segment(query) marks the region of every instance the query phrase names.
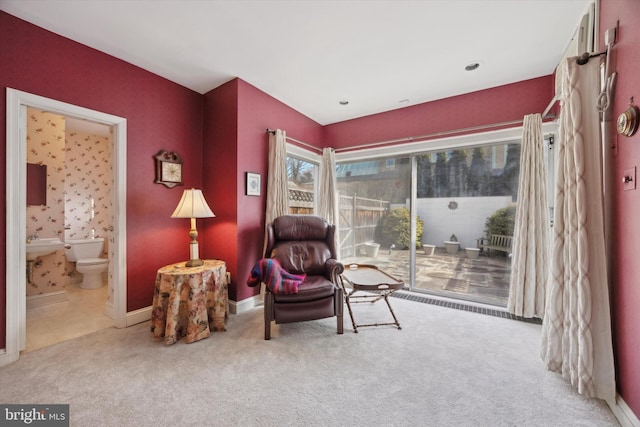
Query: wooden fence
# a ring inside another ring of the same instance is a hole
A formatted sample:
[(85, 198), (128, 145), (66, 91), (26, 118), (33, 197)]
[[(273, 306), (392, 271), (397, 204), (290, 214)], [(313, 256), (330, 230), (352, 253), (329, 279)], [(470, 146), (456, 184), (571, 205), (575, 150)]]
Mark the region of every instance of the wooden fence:
[(389, 211), (390, 203), (387, 201), (359, 197), (355, 194), (351, 196), (340, 195), (339, 200), (339, 227), (340, 253), (341, 257), (357, 256), (362, 245), (367, 242), (373, 242), (375, 239), (375, 232), (381, 218)]
[[(390, 203), (386, 201), (359, 197), (355, 194), (351, 196), (340, 195), (339, 202), (339, 233), (341, 257), (356, 256), (361, 246), (368, 242), (375, 241), (375, 232), (382, 216), (389, 211)], [(289, 212), (293, 214), (313, 214), (313, 193), (305, 190), (289, 190), (290, 203)]]

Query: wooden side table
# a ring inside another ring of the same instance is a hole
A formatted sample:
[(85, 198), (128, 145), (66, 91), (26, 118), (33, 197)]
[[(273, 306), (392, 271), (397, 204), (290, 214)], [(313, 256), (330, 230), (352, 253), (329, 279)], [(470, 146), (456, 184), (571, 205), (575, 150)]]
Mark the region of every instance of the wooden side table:
[(155, 285), (151, 323), (151, 331), (156, 339), (164, 336), (164, 340), (167, 345), (172, 344), (184, 336), (186, 342), (191, 343), (209, 337), (211, 330), (226, 331), (226, 320), (228, 316), (228, 287), (225, 262), (218, 260), (205, 260), (204, 265), (196, 267), (186, 267), (184, 262), (164, 266), (158, 270)]

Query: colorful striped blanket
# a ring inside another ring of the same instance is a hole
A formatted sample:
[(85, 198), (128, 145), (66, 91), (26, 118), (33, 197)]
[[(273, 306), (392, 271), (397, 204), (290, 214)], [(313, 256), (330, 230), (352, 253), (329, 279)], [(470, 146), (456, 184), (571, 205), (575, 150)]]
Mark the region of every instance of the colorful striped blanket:
[(277, 260), (269, 258), (265, 258), (257, 262), (252, 269), (246, 284), (253, 287), (260, 284), (261, 282), (265, 284), (269, 290), (275, 294), (293, 294), (298, 292), (298, 287), (304, 280), (306, 276), (305, 274), (300, 275), (292, 274), (283, 269)]

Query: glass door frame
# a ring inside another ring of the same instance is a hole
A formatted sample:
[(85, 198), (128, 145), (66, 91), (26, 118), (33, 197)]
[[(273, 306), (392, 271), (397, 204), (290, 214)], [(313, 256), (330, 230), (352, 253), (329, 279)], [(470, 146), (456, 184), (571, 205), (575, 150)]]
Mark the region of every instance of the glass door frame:
[[(417, 156), (440, 151), (460, 149), (488, 145), (513, 143), (515, 141), (521, 141), (522, 131), (522, 126), (511, 128), (423, 141), (381, 147), (365, 148), (358, 150), (350, 148), (348, 152), (341, 152), (336, 149), (336, 163), (369, 160), (385, 157), (396, 157), (409, 156), (411, 165), (409, 202), (410, 218), (409, 273), (409, 281), (408, 286), (409, 290), (419, 292), (426, 292), (421, 289), (416, 288), (416, 267), (417, 205)], [(557, 135), (557, 122), (545, 122), (542, 131), (545, 136), (550, 133)]]

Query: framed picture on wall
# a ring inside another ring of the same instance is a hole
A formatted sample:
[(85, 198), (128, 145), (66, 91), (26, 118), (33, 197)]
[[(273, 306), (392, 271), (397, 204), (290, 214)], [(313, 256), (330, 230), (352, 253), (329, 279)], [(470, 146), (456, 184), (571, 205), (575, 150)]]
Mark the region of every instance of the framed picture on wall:
[(246, 172), (246, 195), (251, 196), (261, 196), (261, 175), (258, 173)]

